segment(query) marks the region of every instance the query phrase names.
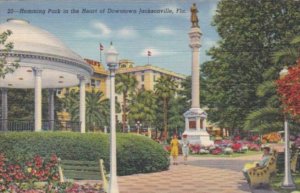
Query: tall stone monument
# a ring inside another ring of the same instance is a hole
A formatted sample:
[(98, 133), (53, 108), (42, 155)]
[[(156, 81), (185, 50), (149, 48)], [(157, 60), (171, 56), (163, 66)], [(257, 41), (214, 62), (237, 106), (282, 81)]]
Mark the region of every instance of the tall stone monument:
[(209, 135), (206, 130), (206, 121), (207, 115), (205, 111), (200, 108), (200, 71), (199, 54), (199, 50), (201, 46), (200, 40), (202, 35), (198, 22), (197, 12), (198, 12), (195, 2), (191, 8), (191, 21), (192, 25), (189, 33), (190, 41), (189, 45), (192, 51), (192, 102), (191, 107), (188, 111), (184, 113), (185, 121), (185, 130), (183, 135), (187, 135), (188, 140), (192, 144), (211, 145), (214, 143), (210, 139)]

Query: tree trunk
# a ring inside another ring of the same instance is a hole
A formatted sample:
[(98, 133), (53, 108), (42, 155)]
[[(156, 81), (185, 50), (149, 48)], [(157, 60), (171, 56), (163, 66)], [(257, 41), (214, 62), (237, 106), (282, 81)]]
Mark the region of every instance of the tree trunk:
[(122, 128), (123, 132), (125, 132), (126, 126), (126, 108), (127, 102), (126, 104), (127, 99), (126, 101), (127, 97), (127, 93), (125, 91), (123, 94), (123, 103), (122, 112), (123, 110), (122, 119)]
[(165, 97), (163, 103), (164, 118), (164, 136), (162, 137), (166, 138), (164, 140), (168, 139), (167, 138), (168, 123), (167, 122), (167, 100)]

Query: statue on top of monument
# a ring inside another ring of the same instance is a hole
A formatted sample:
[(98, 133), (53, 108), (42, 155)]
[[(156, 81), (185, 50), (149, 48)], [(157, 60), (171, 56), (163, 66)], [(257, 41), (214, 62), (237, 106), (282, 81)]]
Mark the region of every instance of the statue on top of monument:
[(194, 2), (190, 10), (191, 12), (191, 16), (192, 28), (197, 27), (199, 28), (198, 19), (198, 15), (197, 17), (198, 10), (196, 6), (196, 2), (195, 4)]

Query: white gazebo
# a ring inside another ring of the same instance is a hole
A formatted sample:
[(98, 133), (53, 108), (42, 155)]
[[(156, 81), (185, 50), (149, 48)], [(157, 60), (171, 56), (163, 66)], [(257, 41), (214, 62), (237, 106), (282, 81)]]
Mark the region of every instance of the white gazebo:
[[(7, 92), (9, 88), (17, 88), (21, 89), (28, 88), (34, 88), (35, 95), (34, 104), (34, 131), (42, 131), (42, 89), (49, 89), (49, 120), (54, 121), (54, 89), (69, 87), (80, 85), (80, 132), (85, 133), (85, 85), (87, 80), (88, 82), (94, 70), (77, 54), (70, 49), (56, 37), (47, 31), (38, 27), (31, 25), (28, 21), (20, 19), (8, 19), (7, 22), (0, 24), (0, 33), (10, 29), (13, 33), (8, 37), (7, 42), (11, 42), (14, 44), (14, 48), (9, 54), (7, 58), (8, 63), (18, 60), (20, 67), (10, 74), (7, 74), (4, 79), (0, 79), (0, 87), (2, 91), (2, 120), (8, 120), (7, 113)], [(4, 55), (2, 44), (0, 47), (0, 58)]]

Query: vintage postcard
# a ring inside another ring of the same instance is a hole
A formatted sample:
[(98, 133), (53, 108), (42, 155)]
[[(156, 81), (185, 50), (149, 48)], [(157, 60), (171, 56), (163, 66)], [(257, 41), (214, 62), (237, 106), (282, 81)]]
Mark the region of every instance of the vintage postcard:
[(300, 189), (300, 162), (298, 158), (300, 145), (300, 97), (299, 88), (300, 66), (300, 0), (277, 1), (267, 0), (152, 0), (4, 0), (0, 1), (0, 192), (11, 193), (91, 193), (95, 192), (118, 193), (272, 193), (297, 193)]

